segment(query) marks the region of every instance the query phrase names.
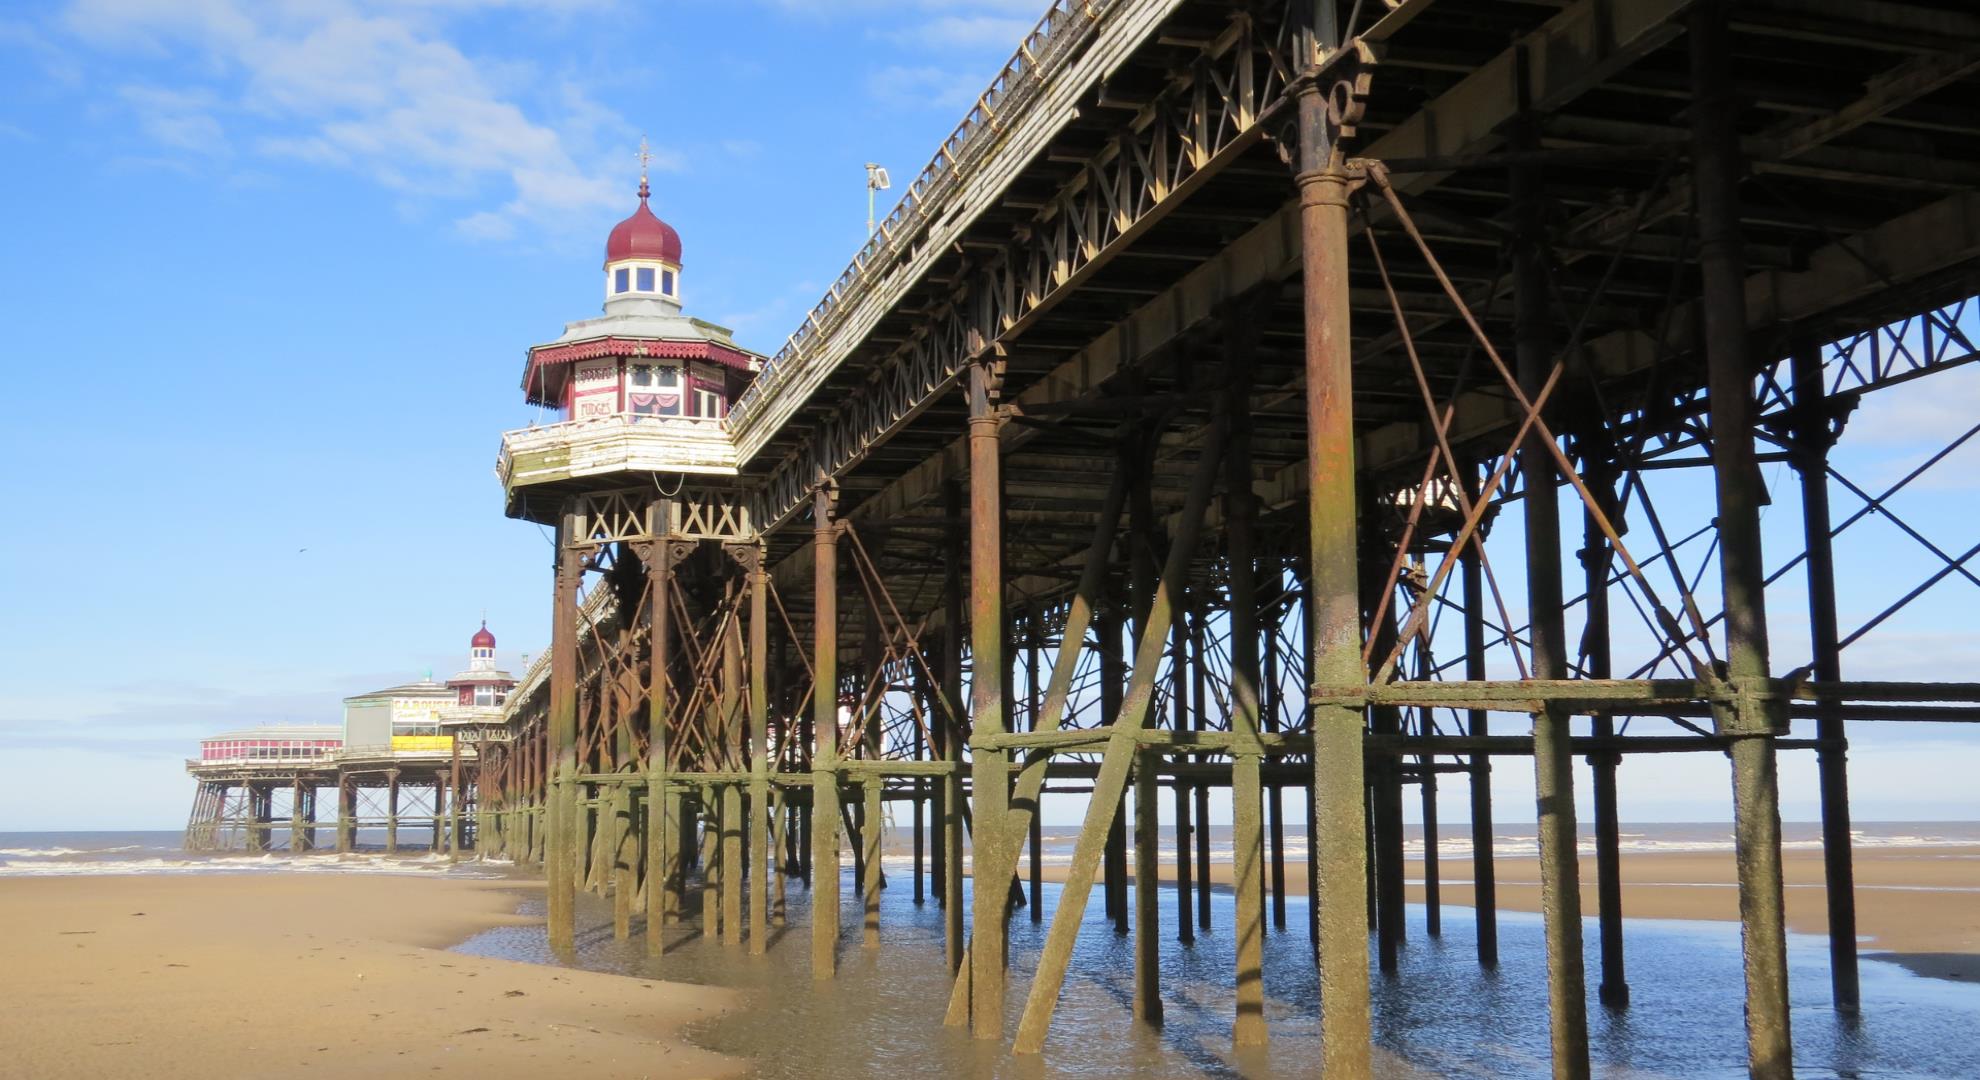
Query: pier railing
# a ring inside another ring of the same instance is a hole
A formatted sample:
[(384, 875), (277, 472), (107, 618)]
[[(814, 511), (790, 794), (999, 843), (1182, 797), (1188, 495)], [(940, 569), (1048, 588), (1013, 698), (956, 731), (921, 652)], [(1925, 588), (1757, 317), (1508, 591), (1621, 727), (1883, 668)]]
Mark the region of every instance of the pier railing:
[(882, 290), (927, 242), (932, 228), (960, 208), (955, 205), (964, 180), (1001, 145), (1007, 127), (1078, 54), (1098, 24), (1124, 0), (1054, 0), (1000, 71), (831, 287), (732, 406), (728, 424), (738, 447), (756, 448), (768, 436), (765, 404), (813, 368), (833, 363), (853, 342), (840, 339), (844, 329), (868, 325), (872, 318), (855, 318), (863, 309), (892, 303)]
[(722, 418), (679, 417), (623, 412), (504, 432), (495, 470), (505, 489), (604, 472), (636, 470), (733, 474), (738, 459)]

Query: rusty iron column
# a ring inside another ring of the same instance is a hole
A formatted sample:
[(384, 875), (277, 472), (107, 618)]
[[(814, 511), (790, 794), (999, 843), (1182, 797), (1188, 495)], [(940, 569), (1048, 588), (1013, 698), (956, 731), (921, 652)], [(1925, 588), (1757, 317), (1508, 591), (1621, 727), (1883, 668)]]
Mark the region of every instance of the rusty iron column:
[[(625, 782), (613, 784), (609, 791), (609, 804), (601, 798), (601, 832), (608, 819), (610, 823), (610, 870), (613, 907), (613, 929), (615, 941), (629, 939), (638, 861), (633, 814), (633, 785)], [(601, 679), (601, 698), (607, 713), (613, 753), (610, 771), (615, 773), (632, 766), (632, 740), (630, 702), (623, 699), (616, 681)], [(629, 618), (618, 633), (617, 649), (622, 655), (630, 653), (632, 631)]]
[[(1000, 374), (988, 360), (978, 360), (968, 369), (970, 526), (970, 614), (972, 665), (970, 716), (973, 743), (1006, 733), (1002, 542), (1000, 419), (996, 412)], [(1004, 881), (976, 881), (972, 889), (969, 998), (972, 1033), (978, 1039), (1002, 1039), (1004, 1029), (1005, 951), (1007, 947), (1009, 905)], [(971, 745), (971, 807), (974, 822), (973, 859), (975, 866), (1002, 866), (1004, 847), (1016, 840), (1003, 835), (1008, 816), (1009, 754), (1005, 749)]]
[[(795, 810), (786, 785), (773, 783), (771, 790), (773, 843), (771, 892), (769, 916), (773, 926), (786, 926), (787, 904), (787, 875), (797, 872), (798, 854), (795, 848)], [(775, 650), (768, 667), (776, 680), (773, 695), (776, 700), (778, 741), (782, 751), (787, 754), (798, 741), (798, 720), (792, 713), (791, 686), (792, 680), (788, 657), (789, 633), (776, 636)], [(768, 559), (767, 548), (759, 546), (758, 560)], [(766, 767), (771, 774), (778, 772), (776, 761)]]
[(449, 861), (455, 862), (459, 861), (463, 839), (463, 823), (461, 811), (462, 780), (459, 735), (450, 737), (450, 759), (448, 810), (448, 834), (447, 841)]
[[(1043, 698), (1039, 684), (1039, 649), (1042, 642), (1042, 613), (1036, 605), (1030, 608), (1026, 644), (1027, 696), (1027, 729), (1034, 732), (1040, 730)], [(1028, 826), (1028, 896), (1030, 921), (1035, 924), (1042, 924), (1042, 814), (1039, 807), (1033, 805)]]
[(1421, 764), (1420, 786), (1423, 845), (1423, 874), (1426, 914), (1426, 935), (1433, 939), (1441, 937), (1441, 886), (1440, 879), (1436, 764), (1433, 756), (1424, 754)]
[(387, 853), (396, 853), (398, 849), (397, 840), (397, 833), (399, 798), (399, 772), (396, 767), (387, 771), (387, 802), (386, 847)]
[[(1611, 1008), (1627, 1008), (1630, 998), (1625, 969), (1617, 774), (1623, 756), (1615, 749), (1600, 749), (1587, 757), (1592, 773), (1601, 971), (1597, 1000)], [(1608, 582), (1614, 555), (1595, 513), (1584, 511), (1583, 559), (1587, 614), (1581, 651), (1589, 678), (1607, 679), (1612, 676)], [(1583, 480), (1612, 521), (1620, 516), (1615, 511), (1613, 454), (1604, 431), (1598, 427), (1583, 437)], [(1614, 717), (1604, 713), (1593, 716), (1592, 732), (1599, 741), (1615, 737)]]
[[(1185, 944), (1192, 944), (1195, 938), (1192, 833), (1192, 815), (1193, 801), (1189, 785), (1180, 774), (1171, 780), (1175, 822), (1177, 931), (1178, 940)], [(1188, 729), (1190, 712), (1189, 639), (1184, 606), (1178, 605), (1176, 617), (1172, 619), (1169, 632), (1171, 653), (1170, 686), (1172, 728), (1179, 733)]]
[(840, 876), (838, 840), (840, 810), (837, 739), (838, 644), (837, 639), (837, 537), (833, 511), (837, 491), (823, 483), (814, 495), (814, 661), (813, 720), (815, 745), (812, 778), (812, 855), (814, 866), (812, 909), (812, 970), (815, 980), (835, 977), (840, 914), (839, 909)]
[(1741, 171), (1726, 5), (1720, 0), (1705, 0), (1687, 16), (1694, 103), (1691, 108), (1693, 177), (1703, 292), (1701, 298), (1726, 631), (1725, 675), (1734, 700), (1713, 710), (1719, 733), (1731, 738), (1736, 847), (1745, 966), (1749, 1070), (1757, 1078), (1792, 1076), (1777, 778), (1774, 735), (1785, 727), (1784, 714), (1770, 684), (1759, 507), (1767, 499), (1754, 454), (1752, 389), (1753, 371), (1746, 354), (1746, 304), (1738, 187)]
[[(340, 853), (349, 853), (355, 849), (356, 788), (353, 779), (339, 767), (337, 789), (338, 825), (336, 850)], [(203, 786), (202, 795), (206, 792)]]
[(1163, 756), (1156, 750), (1145, 750), (1136, 756), (1133, 779), (1134, 852), (1133, 881), (1134, 914), (1133, 918), (1134, 956), (1132, 1013), (1139, 1022), (1156, 1028), (1162, 1024), (1164, 1011), (1160, 993), (1159, 868), (1158, 771)]
[[(732, 946), (743, 944), (744, 807), (745, 786), (730, 782), (722, 786), (719, 820), (722, 944)], [(749, 689), (745, 682), (745, 662), (743, 654), (743, 630), (739, 617), (730, 620), (722, 641), (724, 694), (722, 722), (728, 761), (741, 762), (744, 719), (743, 710), (748, 707)], [(745, 598), (737, 594), (735, 601), (738, 617)]]
[[(1533, 718), (1541, 902), (1546, 946), (1553, 1076), (1559, 1078), (1586, 1078), (1589, 1068), (1580, 893), (1569, 713), (1542, 701)], [(1533, 678), (1547, 680), (1565, 679), (1567, 670), (1560, 549), (1559, 477), (1549, 436), (1534, 427), (1517, 450), (1522, 476), (1528, 599)], [(1511, 169), (1510, 187), (1514, 230), (1514, 318), (1519, 383), (1528, 400), (1533, 400), (1554, 366), (1555, 332), (1551, 320), (1543, 166), (1525, 163)], [(1537, 146), (1536, 121), (1522, 114), (1514, 143), (1529, 150)]]
[[(1400, 950), (1406, 941), (1403, 786), (1401, 754), (1380, 753), (1368, 767), (1370, 813), (1366, 840), (1373, 871), (1368, 883), (1371, 889), (1370, 920), (1377, 933), (1377, 952), (1380, 971), (1391, 976), (1398, 971)], [(1392, 551), (1371, 519), (1363, 519), (1362, 603), (1368, 618), (1373, 618), (1386, 585), (1385, 572)], [(1398, 644), (1397, 614), (1392, 602), (1380, 621), (1369, 626), (1375, 656), (1388, 655)], [(1377, 703), (1368, 709), (1370, 733), (1395, 738), (1403, 733), (1401, 708)], [(1363, 487), (1363, 499), (1373, 505), (1372, 488)]]
[[(1103, 725), (1112, 725), (1119, 716), (1127, 673), (1123, 653), (1124, 621), (1121, 610), (1121, 583), (1110, 576), (1106, 593), (1095, 619), (1101, 650), (1098, 658), (1101, 681), (1099, 698)], [(1102, 868), (1103, 908), (1115, 934), (1126, 935), (1129, 931), (1126, 897), (1126, 836), (1123, 803), (1112, 815), (1106, 835)], [(1130, 537), (1137, 537), (1138, 533), (1131, 528)]]
[[(1149, 748), (1137, 754), (1133, 770), (1133, 915), (1127, 918), (1126, 844), (1116, 848), (1122, 889), (1116, 929), (1132, 929), (1134, 959), (1132, 1013), (1138, 1022), (1157, 1028), (1163, 1023), (1163, 1004), (1160, 996), (1158, 772), (1162, 754)], [(1123, 444), (1122, 469), (1130, 479), (1130, 591), (1128, 595), (1134, 641), (1166, 639), (1167, 629), (1151, 623), (1158, 575), (1154, 553), (1156, 523), (1152, 507), (1153, 464), (1158, 429), (1136, 424)], [(1119, 621), (1112, 623), (1118, 641)], [(1118, 713), (1107, 721), (1118, 721)], [(1117, 825), (1124, 815), (1116, 814)]]
[(743, 851), (742, 838), (745, 789), (742, 785), (731, 783), (719, 787), (720, 810), (717, 828), (720, 841), (718, 853), (721, 912), (721, 940), (723, 945), (734, 946), (742, 944)]
[(272, 850), (272, 786), (266, 783), (258, 784), (250, 782), (246, 787), (248, 798), (247, 846), (249, 850), (265, 852)]
[[(1200, 780), (1192, 784), (1195, 851), (1196, 911), (1197, 929), (1207, 931), (1212, 927), (1213, 877), (1211, 867), (1209, 813), (1210, 782)], [(1207, 666), (1208, 648), (1205, 602), (1199, 591), (1188, 588), (1189, 604), (1188, 610), (1191, 681), (1190, 699), (1194, 708), (1194, 729), (1200, 731), (1210, 729)], [(1205, 760), (1205, 755), (1200, 754), (1194, 759), (1199, 763)]]
[(547, 808), (549, 823), (545, 853), (547, 872), (548, 935), (552, 949), (564, 954), (573, 950), (575, 943), (575, 902), (580, 883), (576, 869), (583, 823), (578, 800), (577, 743), (578, 592), (584, 565), (584, 549), (578, 545), (585, 519), (575, 511), (564, 513), (558, 533), (554, 577), (551, 675), (548, 729), (553, 766)]
[[(876, 770), (862, 777), (861, 790), (859, 882), (863, 901), (862, 947), (871, 949), (880, 946), (880, 894), (884, 884), (883, 861), (884, 777)], [(863, 621), (861, 684), (875, 686), (880, 697), (871, 703), (861, 720), (863, 755), (868, 765), (877, 770), (882, 756), (881, 737), (881, 710), (887, 689), (880, 614), (869, 593)]]
[(723, 868), (722, 860), (723, 808), (728, 796), (727, 785), (705, 784), (700, 786), (698, 814), (701, 824), (698, 852), (703, 878), (701, 901), (702, 924), (701, 935), (704, 940), (720, 940), (722, 920)]
[(965, 597), (962, 581), (964, 554), (962, 528), (964, 518), (962, 486), (952, 478), (943, 485), (945, 562), (941, 684), (939, 691), (945, 703), (935, 729), (938, 754), (949, 768), (942, 779), (941, 852), (938, 862), (942, 869), (939, 890), (944, 911), (945, 963), (952, 974), (961, 970), (965, 953), (963, 883), (963, 860), (965, 795), (961, 756), (962, 733), (950, 720), (963, 709), (961, 669)]
[[(1315, 816), (1323, 827), (1312, 837), (1310, 854), (1318, 875), (1319, 967), (1323, 1074), (1357, 1078), (1371, 1073), (1370, 990), (1364, 904), (1368, 870), (1363, 842), (1367, 819), (1364, 756), (1364, 708), (1367, 683), (1359, 596), (1348, 261), (1348, 181), (1340, 139), (1347, 134), (1330, 119), (1328, 71), (1308, 70), (1298, 91), (1299, 188), (1301, 233), (1310, 562), (1311, 660)], [(1313, 60), (1337, 43), (1333, 4), (1315, 5), (1306, 45)]]
[(289, 835), (289, 849), (291, 853), (300, 853), (306, 850), (305, 825), (305, 806), (303, 782), (299, 774), (291, 783), (291, 809)]
[(646, 574), (649, 607), (648, 646), (649, 675), (647, 707), (648, 752), (645, 787), (646, 952), (651, 958), (664, 954), (664, 927), (679, 911), (676, 887), (679, 871), (677, 798), (670, 796), (667, 776), (671, 746), (670, 718), (671, 608), (673, 556), (669, 538), (672, 505), (666, 500), (654, 500), (648, 507), (648, 533), (655, 538), (637, 548)]
[[(1798, 341), (1791, 360), (1796, 425), (1792, 459), (1799, 475), (1807, 559), (1806, 573), (1814, 678), (1822, 684), (1841, 680), (1836, 590), (1827, 471), (1828, 451), (1834, 440), (1819, 343)], [(1847, 775), (1847, 737), (1842, 716), (1826, 710), (1817, 718), (1818, 757), (1833, 1004), (1838, 1011), (1855, 1014), (1860, 1006), (1851, 830)]]
[[(1275, 782), (1265, 787), (1272, 919), (1275, 929), (1283, 931), (1287, 925), (1287, 906), (1283, 785)], [(1279, 733), (1283, 698), (1279, 665), (1278, 644), (1281, 613), (1275, 598), (1262, 630), (1263, 681), (1261, 688), (1262, 728), (1269, 733)], [(1268, 562), (1272, 571), (1271, 592), (1276, 595), (1282, 591), (1284, 583), (1284, 565), (1276, 550)]]
[[(912, 899), (917, 908), (925, 903), (927, 894), (924, 876), (924, 862), (926, 855), (926, 835), (925, 814), (929, 800), (927, 781), (920, 776), (910, 780), (911, 797)], [(931, 701), (924, 668), (910, 663), (909, 667), (915, 708), (921, 710), (933, 720), (933, 710), (926, 707)], [(912, 759), (918, 762), (927, 760), (929, 748), (923, 736), (922, 726), (917, 724), (911, 735)]]
[[(1490, 756), (1481, 750), (1471, 754), (1467, 776), (1469, 785), (1477, 958), (1482, 967), (1493, 968), (1498, 964), (1495, 860)], [(1481, 681), (1487, 678), (1483, 575), (1479, 548), (1482, 538), (1476, 535), (1460, 552), (1466, 680)], [(1480, 739), (1489, 735), (1489, 714), (1485, 709), (1468, 710), (1467, 735)], [(1460, 478), (1473, 502), (1480, 496), (1476, 462), (1465, 462)]]
[(749, 952), (762, 955), (767, 949), (769, 904), (768, 867), (780, 858), (769, 834), (771, 808), (768, 715), (768, 636), (769, 626), (765, 553), (761, 539), (747, 546), (745, 559), (750, 593), (748, 660), (749, 667), (750, 767), (747, 852), (749, 865), (746, 873), (748, 892)]

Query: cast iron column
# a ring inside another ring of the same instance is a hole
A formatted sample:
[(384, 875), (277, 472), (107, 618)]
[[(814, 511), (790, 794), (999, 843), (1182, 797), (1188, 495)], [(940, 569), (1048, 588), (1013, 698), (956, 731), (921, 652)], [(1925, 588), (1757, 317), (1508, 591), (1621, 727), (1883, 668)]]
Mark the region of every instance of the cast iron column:
[(554, 577), (549, 736), (553, 765), (548, 806), (549, 826), (546, 848), (549, 942), (554, 950), (567, 953), (575, 948), (575, 896), (580, 885), (577, 872), (578, 845), (582, 827), (577, 798), (576, 697), (578, 618), (578, 590), (583, 571), (584, 549), (577, 545), (583, 525), (583, 515), (568, 510), (563, 516), (557, 536), (557, 554)]
[(767, 578), (764, 547), (759, 539), (748, 547), (746, 562), (750, 595), (748, 659), (749, 667), (750, 762), (747, 888), (748, 886), (749, 952), (760, 955), (767, 949), (769, 896), (767, 867), (779, 858), (768, 833), (771, 804), (769, 795), (768, 672), (768, 645)]
[[(1806, 545), (1810, 624), (1815, 680), (1824, 683), (1840, 680), (1839, 632), (1826, 460), (1832, 440), (1820, 346), (1812, 342), (1797, 342), (1792, 360), (1794, 401), (1797, 419), (1793, 460), (1799, 474)], [(1846, 734), (1842, 717), (1826, 710), (1817, 720), (1818, 758), (1832, 978), (1832, 997), (1836, 1010), (1852, 1014), (1860, 1008), (1850, 809), (1848, 801)]]
[[(1356, 501), (1347, 253), (1348, 183), (1339, 131), (1330, 120), (1324, 72), (1312, 70), (1298, 94), (1299, 176), (1304, 322), (1312, 641), (1314, 801), (1321, 828), (1311, 843), (1320, 886), (1317, 894), (1323, 1070), (1328, 1076), (1359, 1077), (1370, 1075), (1370, 1000), (1365, 905), (1367, 869), (1363, 840), (1366, 827), (1363, 710), (1367, 685), (1357, 575)], [(1331, 3), (1315, 5), (1312, 57), (1336, 42)]]
[[(1620, 1009), (1630, 1004), (1624, 953), (1617, 772), (1622, 758), (1620, 751), (1602, 748), (1586, 758), (1592, 770), (1601, 963), (1598, 999), (1606, 1006)], [(1589, 678), (1606, 679), (1612, 677), (1608, 584), (1614, 554), (1593, 512), (1584, 512), (1583, 559), (1587, 614), (1582, 650)], [(1584, 483), (1608, 509), (1615, 505), (1612, 449), (1600, 429), (1582, 438)], [(1615, 737), (1614, 719), (1606, 713), (1593, 716), (1593, 733), (1599, 740)]]
[(814, 496), (814, 662), (813, 723), (816, 742), (813, 765), (812, 833), (814, 872), (813, 882), (812, 963), (814, 979), (830, 979), (836, 974), (836, 949), (839, 932), (840, 873), (838, 847), (840, 812), (836, 746), (838, 681), (837, 630), (837, 563), (834, 512), (835, 490), (822, 484)]
[(943, 486), (945, 567), (944, 586), (943, 666), (939, 691), (945, 703), (935, 734), (940, 755), (950, 768), (942, 779), (941, 893), (944, 910), (945, 961), (951, 974), (961, 971), (965, 954), (963, 883), (964, 812), (965, 800), (961, 731), (950, 719), (963, 709), (961, 668), (965, 597), (962, 581), (963, 551), (963, 495), (960, 484), (952, 478)]
[(1753, 372), (1746, 354), (1747, 319), (1738, 191), (1741, 170), (1731, 77), (1726, 4), (1708, 0), (1691, 11), (1687, 25), (1694, 90), (1692, 107), (1693, 175), (1702, 278), (1702, 306), (1726, 630), (1726, 675), (1734, 701), (1714, 709), (1719, 732), (1731, 738), (1736, 847), (1745, 967), (1749, 1070), (1757, 1078), (1792, 1076), (1777, 782), (1774, 735), (1786, 725), (1770, 685), (1759, 508), (1766, 496), (1754, 455), (1752, 390)]
[[(1545, 928), (1553, 1073), (1558, 1078), (1583, 1078), (1589, 1075), (1585, 985), (1569, 713), (1543, 701), (1533, 718), (1541, 903)], [(1565, 679), (1567, 671), (1560, 550), (1559, 477), (1548, 436), (1535, 426), (1517, 450), (1522, 474), (1528, 599), (1533, 678), (1547, 680)], [(1515, 236), (1515, 328), (1519, 385), (1532, 401), (1554, 367), (1554, 332), (1551, 324), (1542, 168), (1523, 164), (1510, 170)], [(1515, 142), (1528, 150), (1538, 145), (1532, 118), (1523, 116)]]
[[(1471, 814), (1471, 831), (1478, 960), (1483, 967), (1496, 967), (1498, 961), (1493, 816), (1490, 782), (1490, 756), (1481, 750), (1471, 754), (1468, 773)], [(1485, 681), (1486, 673), (1483, 572), (1478, 545), (1483, 539), (1475, 535), (1460, 553), (1464, 612), (1465, 678), (1470, 681)], [(1468, 711), (1467, 733), (1476, 739), (1489, 735), (1489, 714), (1480, 708)], [(1474, 462), (1466, 462), (1461, 479), (1472, 501), (1479, 497), (1478, 470)]]
[(656, 537), (638, 549), (648, 578), (649, 620), (648, 750), (645, 806), (646, 890), (646, 953), (658, 957), (664, 952), (664, 926), (677, 911), (674, 892), (679, 852), (676, 836), (678, 825), (667, 789), (668, 756), (670, 752), (669, 709), (671, 622), (671, 583), (672, 555), (667, 537), (670, 530), (670, 503), (658, 499), (649, 505), (649, 533)]
[[(1004, 671), (1000, 422), (996, 410), (997, 375), (988, 361), (978, 360), (968, 369), (970, 526), (971, 723), (973, 741), (1006, 733)], [(1005, 953), (1008, 924), (1007, 881), (975, 881), (972, 888), (970, 965), (971, 1032), (978, 1039), (1002, 1039), (1004, 1028)], [(1015, 840), (1002, 835), (1008, 818), (1008, 750), (971, 746), (971, 793), (973, 817), (973, 861), (976, 866), (1004, 866), (1003, 848)]]

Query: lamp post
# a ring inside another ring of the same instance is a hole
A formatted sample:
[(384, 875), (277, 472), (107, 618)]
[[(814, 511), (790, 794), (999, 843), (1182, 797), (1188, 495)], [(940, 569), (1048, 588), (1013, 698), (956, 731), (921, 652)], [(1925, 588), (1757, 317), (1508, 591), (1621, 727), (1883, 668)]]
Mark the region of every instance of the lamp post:
[(875, 207), (875, 193), (880, 190), (888, 190), (891, 186), (891, 180), (887, 170), (878, 164), (869, 162), (865, 166), (867, 176), (866, 185), (868, 196), (868, 216), (867, 223), (869, 238), (876, 231)]

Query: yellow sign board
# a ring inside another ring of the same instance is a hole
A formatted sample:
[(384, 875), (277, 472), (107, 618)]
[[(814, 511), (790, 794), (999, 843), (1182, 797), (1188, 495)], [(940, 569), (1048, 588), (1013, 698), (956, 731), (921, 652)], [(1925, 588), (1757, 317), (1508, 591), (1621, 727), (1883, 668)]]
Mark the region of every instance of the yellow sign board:
[(392, 751), (451, 751), (454, 737), (441, 735), (394, 735), (391, 741)]

